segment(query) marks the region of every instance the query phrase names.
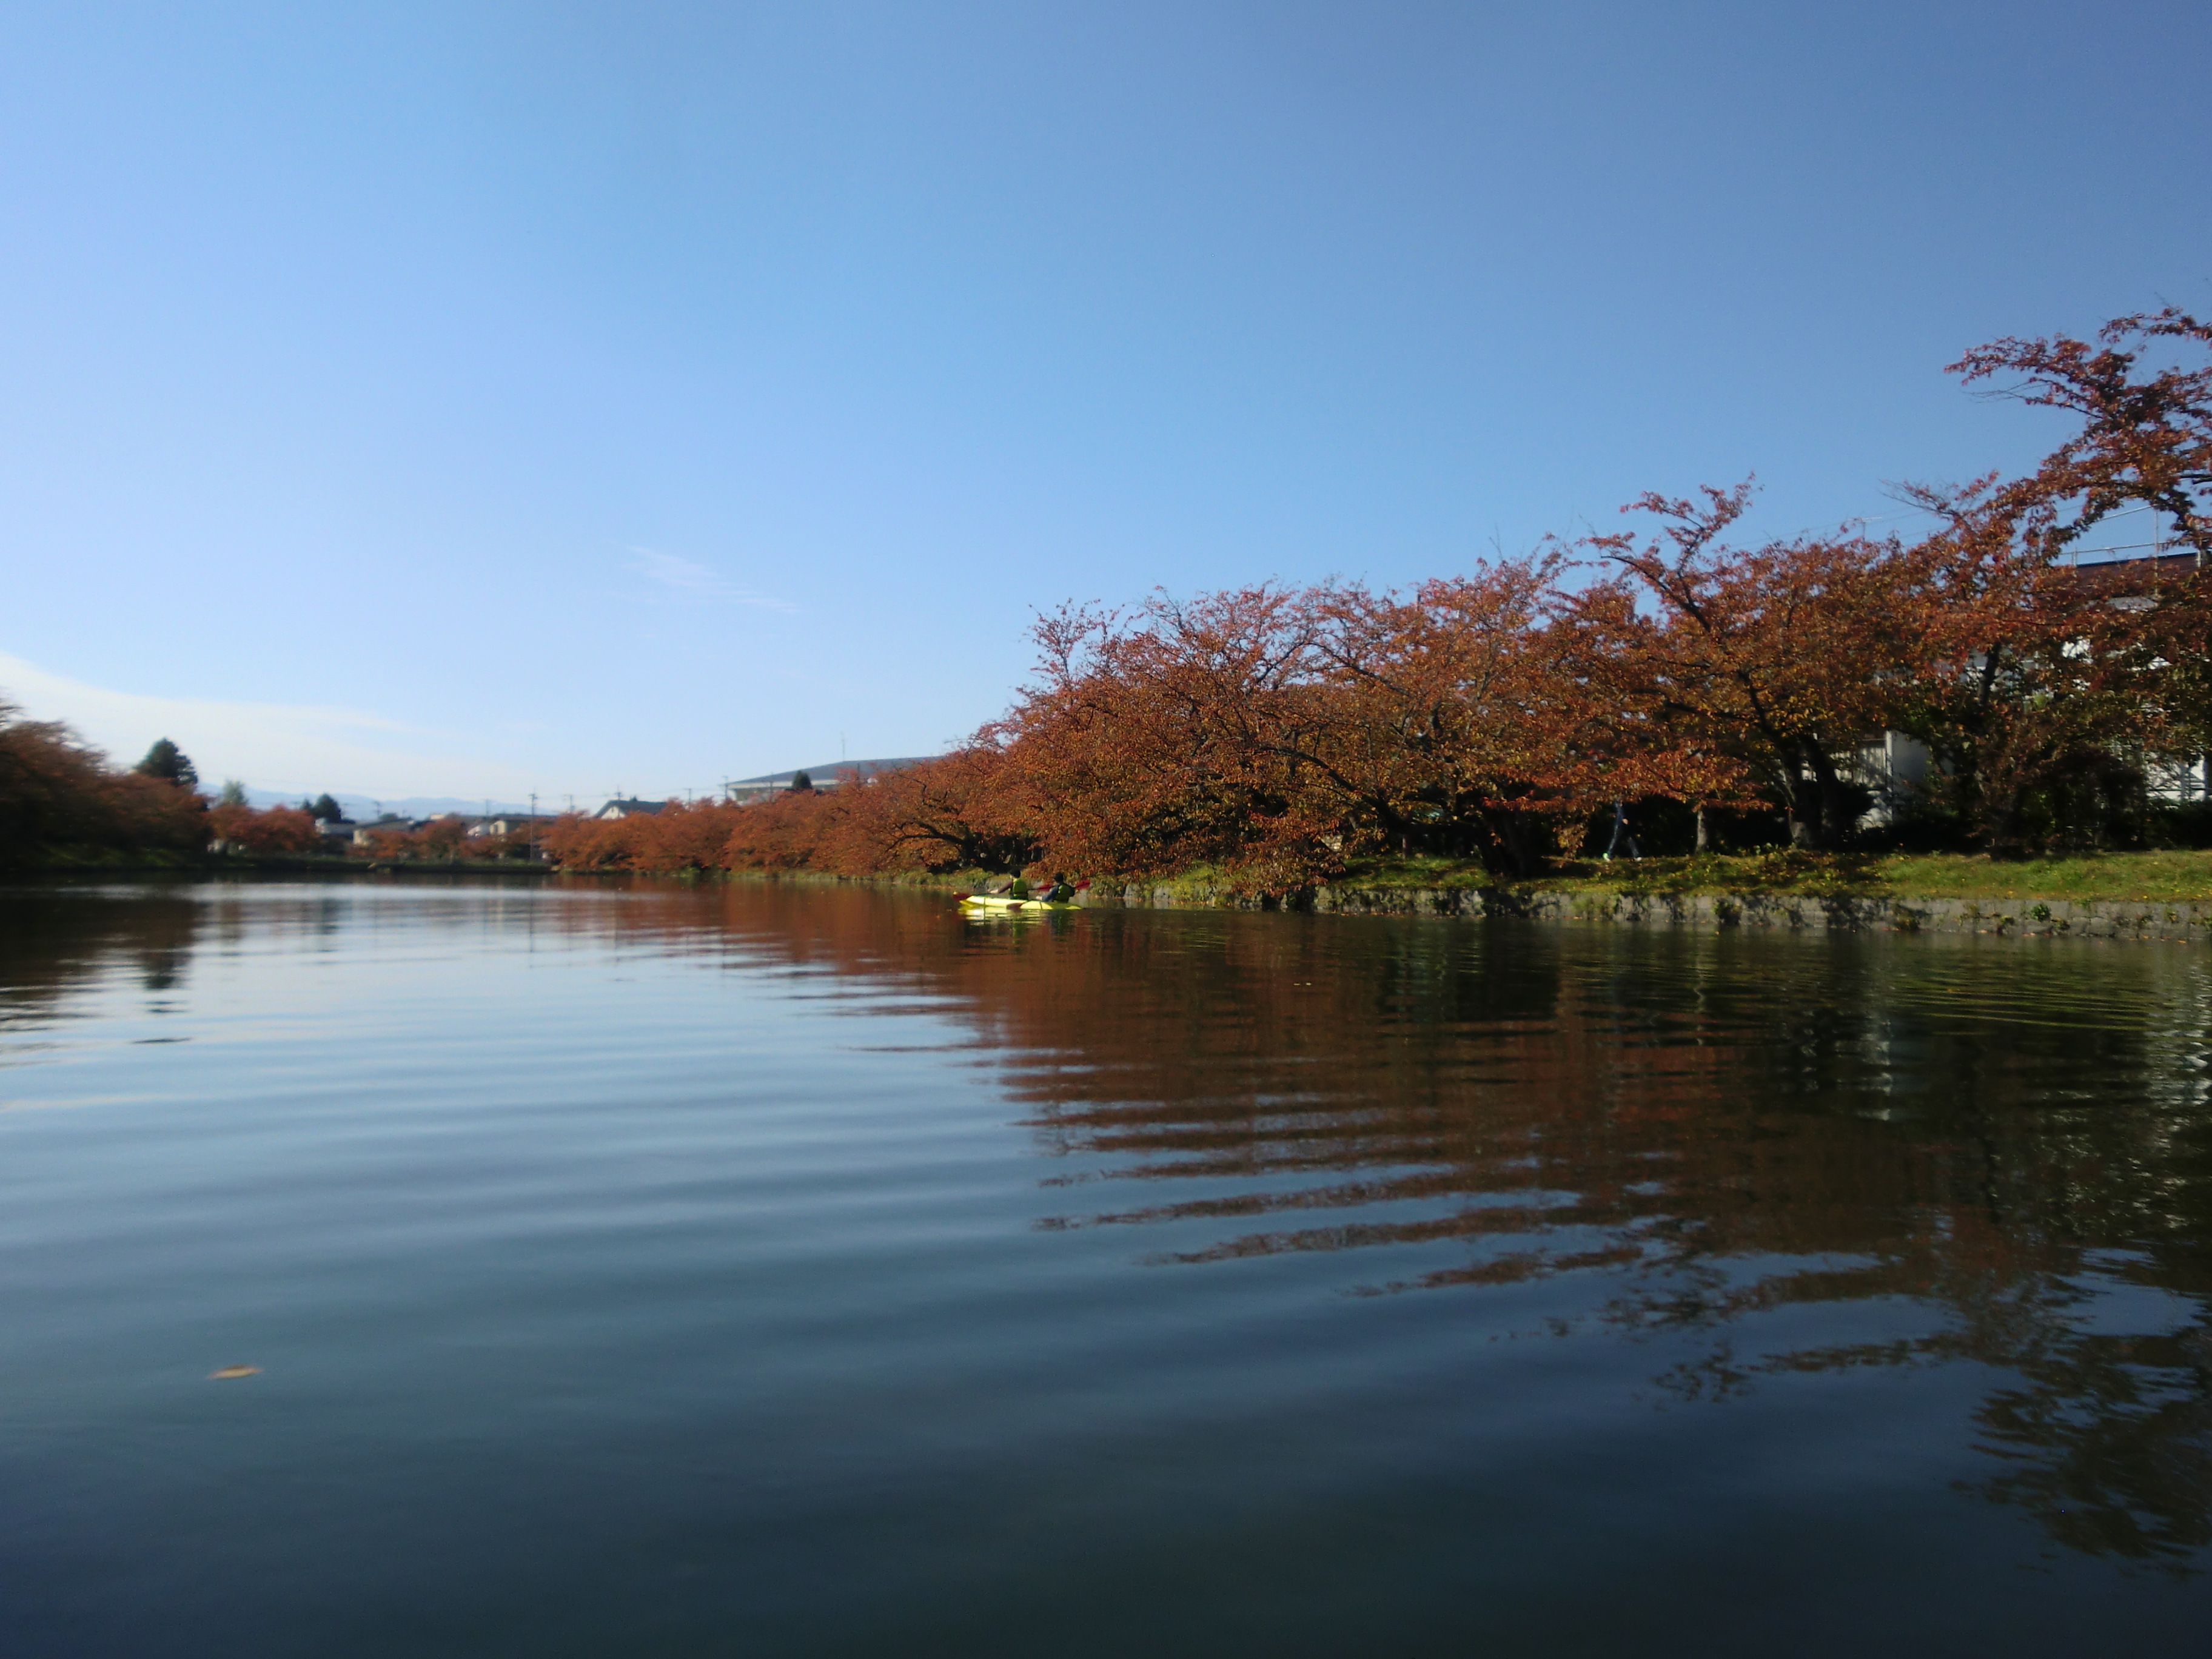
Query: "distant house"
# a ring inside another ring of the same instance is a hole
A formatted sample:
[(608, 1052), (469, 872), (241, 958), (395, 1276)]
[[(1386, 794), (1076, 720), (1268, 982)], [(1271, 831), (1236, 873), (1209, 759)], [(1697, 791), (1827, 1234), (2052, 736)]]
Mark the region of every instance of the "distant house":
[[(529, 833), (556, 822), (556, 815), (515, 812), (474, 817), (468, 820), (467, 834), (471, 838)], [(603, 810), (598, 817), (621, 816), (624, 814), (610, 814)]]
[(652, 801), (635, 799), (616, 798), (610, 800), (591, 816), (597, 820), (615, 820), (634, 816), (651, 816), (659, 814), (668, 804), (665, 800)]
[[(1858, 822), (1863, 829), (1893, 823), (1925, 794), (1938, 764), (1923, 743), (1891, 730), (1868, 739), (1851, 759), (1849, 773), (1871, 792), (1872, 805)], [(2193, 550), (2137, 557), (2094, 560), (2064, 566), (2066, 580), (2083, 592), (2124, 611), (2149, 608), (2162, 587), (2193, 576), (2202, 567), (2202, 558)], [(2146, 775), (2147, 793), (2152, 800), (2172, 805), (2212, 799), (2212, 757), (2200, 755), (2150, 765)]]
[(1865, 741), (1844, 767), (1845, 773), (1868, 789), (1871, 799), (1869, 806), (1856, 822), (1862, 830), (1893, 825), (1925, 796), (1929, 774), (1935, 764), (1930, 750), (1921, 741), (1895, 731), (1886, 731)]
[(351, 829), (351, 838), (356, 846), (366, 848), (371, 844), (373, 837), (379, 834), (405, 833), (417, 829), (428, 820), (414, 820), (396, 815), (387, 814), (379, 819), (353, 825)]

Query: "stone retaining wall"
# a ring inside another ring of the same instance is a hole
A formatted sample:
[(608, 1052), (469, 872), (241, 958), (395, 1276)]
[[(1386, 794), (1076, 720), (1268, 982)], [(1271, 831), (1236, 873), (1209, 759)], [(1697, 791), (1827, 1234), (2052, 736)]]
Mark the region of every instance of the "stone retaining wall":
[(1093, 900), (1144, 908), (1293, 908), (1329, 913), (1474, 918), (1503, 915), (1538, 921), (1698, 928), (1780, 928), (1796, 931), (1906, 932), (2191, 940), (2212, 936), (2212, 904), (2148, 902), (1838, 897), (1756, 893), (1684, 895), (1453, 889), (1322, 887), (1279, 901), (1225, 892), (1131, 886), (1118, 895), (1094, 895)]

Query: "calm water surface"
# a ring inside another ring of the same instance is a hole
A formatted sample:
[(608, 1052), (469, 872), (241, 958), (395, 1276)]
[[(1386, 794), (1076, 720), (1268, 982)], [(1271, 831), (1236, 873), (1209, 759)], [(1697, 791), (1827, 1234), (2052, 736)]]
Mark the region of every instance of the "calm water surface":
[(264, 884), (6, 890), (0, 913), (0, 1651), (30, 1656), (1071, 1655), (2203, 1653), (2212, 1638), (2212, 962), (2190, 947), (1960, 939), (1716, 938), (1349, 918), (1130, 913), (969, 924), (938, 896), (813, 889)]

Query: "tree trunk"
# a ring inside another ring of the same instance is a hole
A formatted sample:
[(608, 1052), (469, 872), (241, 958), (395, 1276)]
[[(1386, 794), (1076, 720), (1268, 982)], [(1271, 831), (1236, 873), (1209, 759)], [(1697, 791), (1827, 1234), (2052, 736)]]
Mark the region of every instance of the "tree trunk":
[(1791, 848), (1796, 850), (1818, 850), (1820, 844), (1820, 827), (1815, 797), (1793, 760), (1785, 775), (1785, 820)]
[(1792, 850), (1811, 850), (1818, 846), (1818, 817), (1808, 812), (1812, 799), (1797, 757), (1786, 750), (1777, 775), (1783, 799), (1783, 821)]
[(1984, 796), (1980, 816), (1984, 849), (1991, 858), (2009, 859), (2022, 857), (2025, 852), (2019, 833), (2019, 792), (2008, 790), (2001, 794)]
[(1485, 866), (1492, 874), (1510, 879), (1525, 879), (1540, 872), (1540, 857), (1534, 845), (1535, 834), (1542, 826), (1530, 822), (1528, 815), (1507, 809), (1486, 814), (1488, 833), (1483, 851)]
[(1814, 779), (1822, 846), (1832, 848), (1846, 844), (1855, 826), (1850, 821), (1845, 786), (1838, 773), (1832, 757), (1821, 747), (1811, 746), (1809, 756)]
[(1695, 808), (1695, 852), (1701, 856), (1711, 852), (1713, 840), (1708, 810), (1705, 804), (1701, 803)]

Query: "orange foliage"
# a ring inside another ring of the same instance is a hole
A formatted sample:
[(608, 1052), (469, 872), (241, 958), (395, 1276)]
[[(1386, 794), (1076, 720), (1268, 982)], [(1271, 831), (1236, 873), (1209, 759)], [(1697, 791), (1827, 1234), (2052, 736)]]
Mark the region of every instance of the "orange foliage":
[(259, 811), (240, 805), (219, 805), (209, 811), (209, 828), (213, 838), (234, 844), (248, 853), (261, 854), (294, 854), (321, 850), (325, 842), (314, 819), (306, 811), (295, 807), (275, 806)]
[[(653, 833), (660, 820), (658, 816), (636, 814), (617, 819), (602, 820), (572, 812), (560, 817), (544, 829), (540, 843), (555, 862), (567, 868), (582, 870), (675, 869), (682, 866), (665, 862), (661, 854), (662, 843)], [(687, 811), (672, 801), (662, 809), (664, 813)]]
[(1639, 542), (1630, 533), (1590, 538), (1584, 544), (1622, 573), (1574, 598), (1590, 680), (1616, 698), (1615, 718), (1638, 723), (1643, 746), (1676, 763), (1645, 792), (1738, 804), (1764, 793), (1779, 798), (1796, 846), (1835, 847), (1849, 836), (1858, 807), (1847, 786), (1849, 753), (1889, 723), (1901, 689), (1925, 667), (1935, 639), (1918, 573), (1925, 562), (1891, 540), (1800, 538), (1742, 550), (1724, 546), (1719, 537), (1747, 509), (1750, 489), (1706, 489), (1703, 504), (1646, 495), (1629, 507), (1670, 520), (1662, 540)]
[(1131, 619), (1070, 611), (1041, 622), (1039, 681), (992, 735), (1049, 863), (1143, 874), (1209, 861), (1265, 887), (1297, 884), (1363, 847), (1476, 854), (1501, 873), (1531, 872), (1559, 833), (1614, 792), (1644, 793), (1650, 779), (1625, 772), (1642, 757), (1637, 744), (1622, 744), (1571, 667), (1568, 638), (1557, 625), (1554, 560), (1481, 566), (1473, 576), (1430, 581), (1406, 597), (1345, 585), (1296, 592), (1265, 586), (1201, 597), (1185, 605), (1158, 598)]
[(770, 872), (805, 870), (858, 875), (917, 869), (1019, 868), (1035, 851), (1026, 836), (999, 828), (1002, 813), (993, 789), (1000, 768), (995, 755), (971, 749), (830, 789), (780, 793), (760, 803), (668, 802), (656, 812), (604, 820), (568, 813), (545, 829), (540, 842), (551, 858), (565, 868), (672, 873), (744, 870)]
[(1626, 508), (1658, 515), (1663, 534), (1589, 537), (1575, 580), (1562, 550), (1388, 592), (1336, 583), (1300, 591), (1267, 585), (1146, 603), (1127, 615), (1069, 607), (1038, 621), (1038, 672), (1008, 713), (952, 755), (831, 791), (781, 794), (758, 805), (700, 804), (607, 823), (564, 818), (545, 839), (565, 866), (647, 871), (1042, 868), (1140, 877), (1210, 863), (1244, 885), (1279, 891), (1322, 877), (1364, 851), (1477, 856), (1498, 877), (1531, 876), (1610, 801), (1659, 798), (1696, 809), (1702, 847), (1707, 805), (1778, 811), (1796, 844), (1832, 848), (1851, 836), (1869, 798), (1856, 751), (1888, 729), (1922, 738), (1938, 761), (1928, 795), (1967, 838), (2003, 852), (2067, 835), (2097, 834), (2125, 796), (2142, 806), (2147, 768), (2212, 747), (2212, 581), (2181, 572), (2148, 595), (2078, 578), (2058, 561), (2087, 528), (2129, 502), (2149, 507), (2198, 554), (2212, 550), (2212, 368), (2143, 370), (2142, 351), (2212, 347), (2212, 326), (2173, 311), (2109, 325), (2098, 348), (2067, 339), (1996, 342), (1954, 366), (1970, 380), (2019, 373), (2027, 400), (2078, 416), (2082, 431), (2026, 478), (1913, 495), (1943, 526), (1916, 545), (1846, 532), (1738, 549), (1722, 539), (1747, 506), (1748, 486), (1684, 501), (1648, 494)]
[(162, 780), (118, 769), (60, 723), (24, 720), (14, 706), (0, 699), (0, 858), (30, 856), (44, 848), (72, 845), (196, 851), (207, 841), (206, 803), (197, 793)]
[(486, 862), (523, 860), (532, 857), (533, 844), (527, 829), (497, 834), (471, 834), (467, 818), (449, 814), (412, 829), (394, 826), (368, 830), (367, 844), (349, 849), (354, 854), (378, 863), (478, 861)]
[(2008, 337), (1974, 349), (1949, 368), (1969, 384), (2004, 375), (2021, 378), (2003, 393), (2034, 406), (2063, 410), (2079, 419), (2081, 429), (2029, 475), (2004, 490), (2008, 517), (2043, 516), (2042, 538), (2051, 551), (2075, 543), (2095, 524), (2130, 506), (2148, 507), (2181, 546), (2202, 556), (2212, 550), (2212, 367), (2138, 369), (2146, 351), (2212, 349), (2212, 325), (2170, 307), (2158, 313), (2124, 316), (2104, 325), (2096, 345), (2065, 336), (2024, 340)]
[[(2003, 339), (1970, 352), (1951, 368), (1969, 382), (2017, 375), (2004, 395), (2074, 415), (2081, 428), (2029, 474), (2005, 483), (1990, 478), (1963, 489), (1911, 489), (1907, 496), (1945, 523), (1921, 550), (1928, 560), (1927, 619), (1936, 647), (1912, 696), (1901, 699), (1894, 723), (1927, 743), (1943, 764), (1946, 802), (1982, 846), (2012, 852), (2057, 839), (2091, 840), (2142, 787), (2146, 768), (2195, 757), (2212, 745), (2212, 691), (2205, 651), (2212, 629), (2212, 591), (2199, 567), (2212, 542), (2212, 368), (2145, 368), (2146, 353), (2212, 348), (2212, 325), (2172, 309), (2108, 323), (2094, 344), (2069, 337)], [(2147, 514), (2129, 551), (2172, 550), (2168, 558), (2116, 583), (2112, 567), (2074, 568), (2064, 562), (2094, 527), (2124, 510)]]
[(1039, 852), (1030, 814), (1016, 792), (1019, 771), (994, 744), (980, 741), (931, 761), (869, 777), (836, 792), (835, 842), (842, 867), (854, 873), (903, 869), (1018, 871), (1035, 862)]

